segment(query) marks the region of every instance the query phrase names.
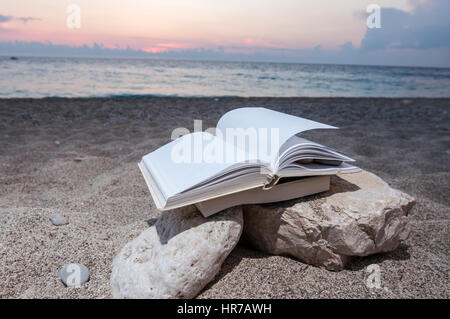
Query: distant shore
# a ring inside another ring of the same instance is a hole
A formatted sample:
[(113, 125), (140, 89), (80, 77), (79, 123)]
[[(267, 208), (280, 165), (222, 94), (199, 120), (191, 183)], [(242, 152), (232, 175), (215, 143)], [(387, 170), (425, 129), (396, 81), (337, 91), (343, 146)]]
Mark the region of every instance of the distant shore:
[[(109, 281), (112, 259), (124, 245), (153, 223), (159, 215), (137, 166), (141, 157), (169, 141), (173, 128), (185, 127), (192, 131), (194, 118), (203, 120), (203, 129), (214, 127), (221, 115), (232, 108), (244, 106), (263, 106), (337, 126), (340, 130), (307, 132), (303, 135), (315, 141), (337, 149), (356, 160), (357, 165), (380, 176), (392, 186), (416, 197), (417, 203), (410, 216), (412, 230), (410, 238), (394, 252), (354, 259), (343, 272), (329, 272), (287, 257), (266, 255), (239, 244), (227, 259), (215, 280), (200, 294), (199, 298), (397, 298), (449, 298), (448, 277), (449, 272), (450, 180), (450, 99), (392, 98), (197, 98), (80, 98), (0, 99), (0, 278), (0, 298), (60, 297), (65, 298), (110, 298)], [(90, 281), (81, 289), (65, 289), (58, 276), (61, 266), (73, 262), (80, 262), (87, 266), (91, 274)], [(380, 264), (382, 289), (372, 290), (366, 287), (366, 267), (371, 264)], [(55, 212), (69, 218), (69, 225), (54, 226), (48, 218)]]

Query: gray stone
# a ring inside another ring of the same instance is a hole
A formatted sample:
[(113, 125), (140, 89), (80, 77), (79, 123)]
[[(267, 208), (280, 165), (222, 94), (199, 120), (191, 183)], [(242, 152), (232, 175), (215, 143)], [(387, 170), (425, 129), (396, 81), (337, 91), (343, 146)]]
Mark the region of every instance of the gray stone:
[(69, 223), (68, 219), (63, 216), (62, 216), (58, 214), (52, 214), (50, 218), (51, 221), (53, 225), (58, 226), (65, 225)]
[(72, 287), (76, 287), (81, 285), (85, 283), (89, 280), (89, 271), (87, 267), (82, 264), (76, 263), (66, 264), (61, 270), (60, 273), (60, 277), (63, 283), (67, 286)]
[(154, 225), (145, 230), (137, 238), (126, 245), (113, 261), (110, 281), (113, 298), (193, 298), (212, 280), (219, 271), (223, 262), (239, 240), (243, 226), (242, 207), (231, 208), (205, 219), (193, 205), (179, 209), (164, 212)]
[(362, 171), (354, 174), (343, 174), (332, 177), (330, 190), (320, 194), (286, 202), (262, 205), (249, 205), (243, 207), (244, 215), (244, 224), (243, 239), (258, 249), (268, 253), (280, 255), (290, 255), (308, 263), (323, 267), (330, 270), (339, 270), (343, 269), (350, 256), (366, 256), (371, 254), (392, 251), (409, 236), (410, 230), (407, 216), (415, 201), (411, 196), (391, 188), (380, 178), (366, 171)]

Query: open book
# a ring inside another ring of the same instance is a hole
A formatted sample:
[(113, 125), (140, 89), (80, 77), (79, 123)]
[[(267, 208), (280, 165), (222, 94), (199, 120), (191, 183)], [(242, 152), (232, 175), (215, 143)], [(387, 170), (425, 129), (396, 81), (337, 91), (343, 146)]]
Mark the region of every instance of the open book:
[(158, 210), (165, 210), (197, 203), (256, 188), (268, 190), (275, 186), (280, 178), (331, 175), (344, 172), (352, 172), (360, 169), (350, 164), (352, 159), (329, 148), (297, 136), (296, 134), (313, 129), (335, 129), (336, 127), (260, 107), (245, 107), (229, 111), (220, 118), (214, 134), (207, 131), (187, 134), (144, 156), (139, 165)]

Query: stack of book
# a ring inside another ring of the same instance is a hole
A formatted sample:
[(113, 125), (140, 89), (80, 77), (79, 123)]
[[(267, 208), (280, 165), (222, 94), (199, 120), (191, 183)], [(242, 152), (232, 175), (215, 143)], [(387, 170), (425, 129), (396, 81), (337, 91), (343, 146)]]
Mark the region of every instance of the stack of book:
[(245, 107), (232, 110), (221, 117), (213, 133), (208, 131), (191, 133), (182, 136), (143, 157), (139, 165), (157, 208), (161, 210), (167, 210), (188, 205), (195, 204), (202, 214), (206, 217), (236, 205), (276, 202), (292, 199), (327, 191), (330, 186), (330, 176), (339, 173), (347, 173), (359, 171), (358, 167), (351, 165), (354, 160), (327, 147), (297, 136), (301, 132), (314, 129), (337, 129), (332, 126), (260, 107)]

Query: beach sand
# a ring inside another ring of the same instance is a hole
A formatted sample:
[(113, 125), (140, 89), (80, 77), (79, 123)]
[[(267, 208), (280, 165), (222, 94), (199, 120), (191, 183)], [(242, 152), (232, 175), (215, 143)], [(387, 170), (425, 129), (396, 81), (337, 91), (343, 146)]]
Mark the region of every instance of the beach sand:
[[(305, 136), (341, 151), (357, 160), (357, 165), (380, 176), (392, 186), (416, 197), (417, 203), (410, 216), (412, 231), (409, 239), (394, 252), (353, 259), (345, 271), (333, 272), (308, 265), (288, 257), (267, 255), (239, 244), (226, 260), (216, 279), (204, 289), (198, 298), (396, 298), (449, 298), (450, 138), (450, 99), (305, 98), (141, 98), (106, 99), (2, 99), (0, 103), (0, 298), (110, 298), (109, 280), (112, 260), (125, 244), (133, 239), (156, 220), (160, 214), (155, 207), (137, 165), (141, 157), (168, 142), (173, 129), (180, 126), (193, 130), (193, 119), (204, 120), (203, 129), (214, 126), (221, 115), (229, 109), (249, 105), (260, 105), (338, 126), (341, 130), (306, 132)], [(82, 288), (65, 288), (59, 278), (61, 266), (73, 262), (82, 263), (88, 267), (91, 275), (89, 282)], [(381, 271), (381, 289), (369, 289), (366, 285), (369, 264), (379, 264)], [(53, 226), (49, 218), (54, 212), (67, 217), (71, 223), (64, 226)]]

